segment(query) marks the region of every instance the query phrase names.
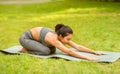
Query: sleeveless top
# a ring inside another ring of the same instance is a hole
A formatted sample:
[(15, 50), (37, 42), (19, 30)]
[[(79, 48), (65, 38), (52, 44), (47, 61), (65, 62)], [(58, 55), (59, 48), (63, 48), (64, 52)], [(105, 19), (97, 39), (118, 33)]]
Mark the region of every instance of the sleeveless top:
[(44, 45), (48, 47), (54, 47), (52, 45), (48, 45), (45, 41), (45, 37), (48, 32), (56, 33), (55, 32), (55, 31), (49, 28), (43, 27), (41, 30), (40, 37), (40, 41), (39, 39), (40, 43), (42, 43)]

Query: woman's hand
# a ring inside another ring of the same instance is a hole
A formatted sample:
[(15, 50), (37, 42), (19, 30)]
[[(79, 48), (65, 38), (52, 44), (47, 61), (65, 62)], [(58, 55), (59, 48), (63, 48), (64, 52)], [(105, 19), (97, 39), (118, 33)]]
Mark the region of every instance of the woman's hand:
[(88, 58), (87, 59), (87, 60), (96, 61), (100, 60), (100, 58), (90, 57)]
[(101, 52), (95, 51), (94, 54), (97, 55), (106, 55), (106, 54)]

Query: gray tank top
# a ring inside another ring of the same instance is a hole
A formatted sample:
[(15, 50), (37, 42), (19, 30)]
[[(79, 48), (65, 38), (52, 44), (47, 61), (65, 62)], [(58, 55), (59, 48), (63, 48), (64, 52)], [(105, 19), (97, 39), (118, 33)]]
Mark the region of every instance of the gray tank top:
[(49, 28), (44, 27), (41, 29), (40, 38), (40, 42), (44, 45), (50, 47), (54, 47), (52, 45), (48, 45), (45, 41), (45, 37), (48, 32), (56, 33), (55, 32), (55, 31)]

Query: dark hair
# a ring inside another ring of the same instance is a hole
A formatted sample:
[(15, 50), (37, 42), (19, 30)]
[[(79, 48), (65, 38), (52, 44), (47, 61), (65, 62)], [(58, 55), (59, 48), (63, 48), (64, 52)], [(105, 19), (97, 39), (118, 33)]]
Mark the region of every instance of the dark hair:
[(57, 34), (58, 35), (62, 35), (62, 37), (64, 37), (68, 35), (69, 34), (73, 34), (73, 30), (68, 26), (66, 26), (63, 24), (57, 24), (55, 27), (55, 31)]

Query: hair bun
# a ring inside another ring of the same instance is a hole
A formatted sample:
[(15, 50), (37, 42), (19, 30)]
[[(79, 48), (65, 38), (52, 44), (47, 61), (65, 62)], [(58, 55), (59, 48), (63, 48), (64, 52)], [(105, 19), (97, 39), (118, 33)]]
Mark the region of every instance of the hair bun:
[(55, 26), (55, 30), (56, 32), (63, 27), (64, 27), (64, 24), (58, 24)]

